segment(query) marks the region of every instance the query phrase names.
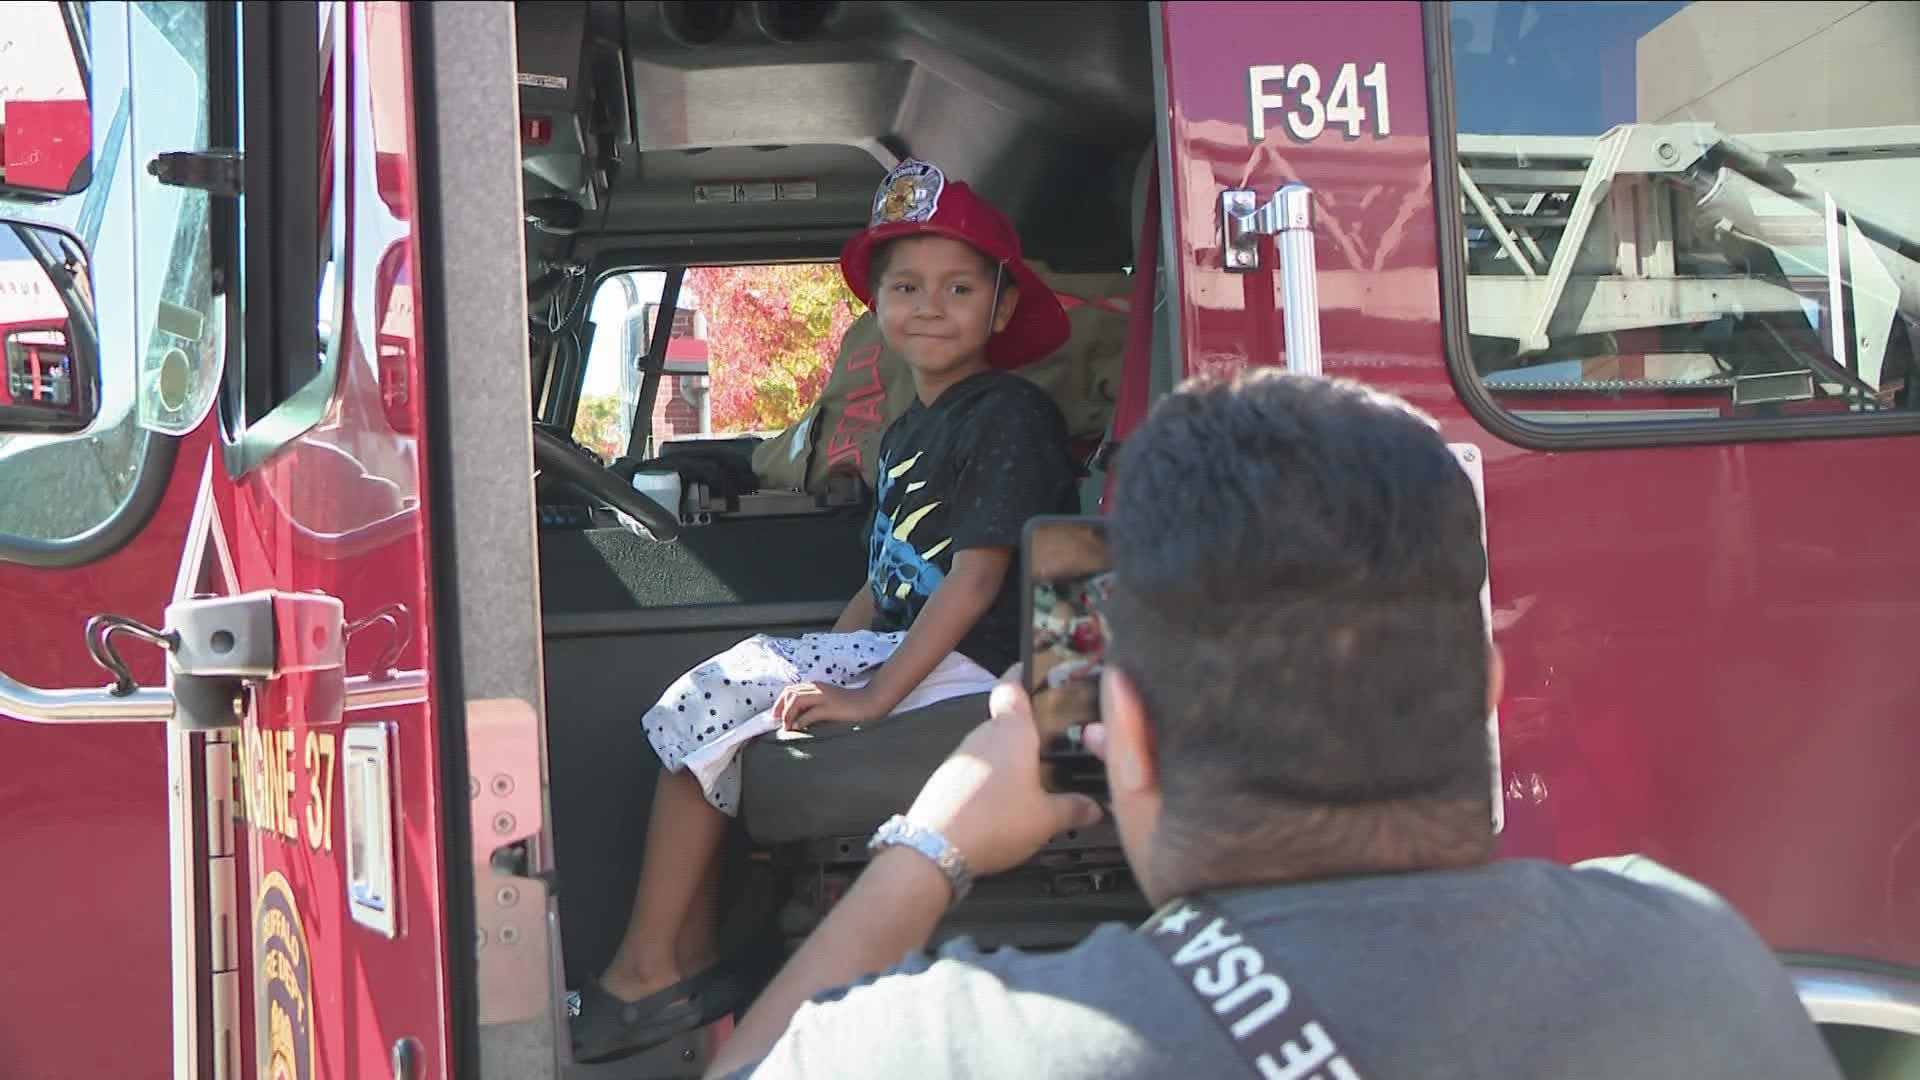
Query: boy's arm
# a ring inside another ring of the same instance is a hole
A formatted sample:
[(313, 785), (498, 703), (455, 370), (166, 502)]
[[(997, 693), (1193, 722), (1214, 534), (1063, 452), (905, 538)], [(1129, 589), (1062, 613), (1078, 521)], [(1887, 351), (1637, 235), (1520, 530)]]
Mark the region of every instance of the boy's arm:
[(991, 605), (1013, 560), (1013, 547), (976, 547), (956, 551), (951, 567), (909, 629), (899, 648), (877, 670), (866, 686), (853, 690), (817, 683), (798, 684), (783, 693), (773, 709), (775, 719), (790, 727), (803, 727), (822, 722), (861, 723), (883, 718), (940, 664)]
[(1002, 395), (970, 423), (970, 441), (956, 450), (961, 464), (948, 504), (967, 509), (948, 520), (954, 554), (950, 569), (918, 614), (900, 646), (865, 688), (855, 691), (817, 684), (800, 684), (785, 691), (773, 710), (775, 718), (790, 728), (820, 722), (866, 722), (887, 716), (954, 648), (992, 604), (1012, 566), (1025, 522), (1038, 514), (1054, 511), (1074, 480), (1065, 424), (1057, 408), (1038, 390)]
[(863, 583), (860, 589), (851, 599), (832, 627), (833, 633), (850, 633), (871, 628), (876, 612), (871, 589), (868, 584)]
[(991, 606), (1012, 563), (1015, 549), (1002, 547), (976, 547), (956, 551), (949, 571), (910, 627), (902, 643), (874, 675), (864, 691), (882, 716), (888, 714), (946, 658)]

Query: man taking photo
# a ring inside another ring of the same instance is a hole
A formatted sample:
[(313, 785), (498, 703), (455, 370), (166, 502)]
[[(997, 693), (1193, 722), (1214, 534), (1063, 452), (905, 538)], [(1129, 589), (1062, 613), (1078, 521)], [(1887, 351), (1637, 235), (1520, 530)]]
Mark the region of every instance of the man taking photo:
[(1131, 870), (1158, 913), (1142, 927), (1105, 926), (1062, 953), (980, 952), (963, 939), (926, 956), (930, 935), (968, 879), (1019, 866), (1056, 833), (1096, 822), (1101, 809), (1085, 796), (1048, 794), (1040, 783), (1038, 736), (1016, 677), (995, 689), (990, 717), (932, 777), (866, 871), (763, 994), (716, 1058), (710, 1077), (1219, 1077), (1821, 1078), (1838, 1074), (1782, 967), (1745, 921), (1699, 887), (1637, 862), (1633, 874), (1495, 857), (1486, 718), (1499, 693), (1501, 662), (1486, 633), (1478, 595), (1487, 570), (1472, 484), (1426, 416), (1360, 385), (1269, 370), (1191, 384), (1161, 403), (1126, 447), (1108, 533), (1114, 568), (1100, 723), (1086, 737), (1105, 762), (1113, 816)]

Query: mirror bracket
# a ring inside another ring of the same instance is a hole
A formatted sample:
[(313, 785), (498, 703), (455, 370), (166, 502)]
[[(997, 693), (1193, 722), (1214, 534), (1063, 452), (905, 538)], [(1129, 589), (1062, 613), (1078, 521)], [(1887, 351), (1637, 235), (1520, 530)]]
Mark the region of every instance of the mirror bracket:
[(244, 154), (233, 150), (210, 150), (206, 151), (181, 151), (162, 153), (149, 162), (148, 172), (163, 185), (205, 191), (214, 197), (234, 199), (243, 195), (243, 176)]

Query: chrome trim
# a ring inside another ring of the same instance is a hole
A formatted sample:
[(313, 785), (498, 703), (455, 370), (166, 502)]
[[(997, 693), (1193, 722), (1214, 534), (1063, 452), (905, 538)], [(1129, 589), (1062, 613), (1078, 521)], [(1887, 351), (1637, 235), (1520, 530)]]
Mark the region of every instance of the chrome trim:
[[(27, 686), (0, 672), (0, 717), (36, 724), (88, 725), (92, 724), (168, 722), (175, 714), (172, 694), (164, 688), (144, 687), (125, 697), (115, 697), (108, 688), (48, 690)], [(347, 679), (345, 710), (354, 711), (424, 702), (427, 696), (425, 672), (409, 671), (378, 679), (367, 676), (352, 676)]]
[(1304, 184), (1291, 183), (1279, 188), (1270, 203), (1279, 257), (1287, 367), (1292, 372), (1318, 376), (1322, 372), (1320, 326), (1314, 239), (1312, 229), (1312, 190)]
[(174, 705), (171, 693), (164, 688), (142, 687), (123, 697), (113, 695), (108, 688), (46, 690), (27, 686), (0, 672), (0, 714), (31, 723), (56, 724), (87, 724), (143, 722), (165, 722), (173, 716)]
[(239, 972), (233, 971), (214, 975), (212, 995), (213, 1047), (212, 1080), (241, 1080), (244, 1071), (237, 1056), (247, 1053), (250, 1047), (242, 1041), (239, 1031)]
[(1171, 61), (1166, 36), (1166, 2), (1155, 0), (1148, 5), (1155, 113), (1154, 166), (1159, 172), (1159, 229), (1156, 293), (1153, 312), (1155, 340), (1153, 353), (1158, 363), (1150, 380), (1153, 400), (1184, 380), (1187, 370), (1183, 322), (1178, 298), (1184, 296), (1186, 269), (1179, 240), (1182, 233), (1177, 212), (1179, 188), (1176, 184), (1176, 170), (1185, 164), (1173, 134), (1173, 94), (1169, 76)]
[(1920, 1038), (1920, 983), (1885, 975), (1839, 969), (1795, 967), (1791, 969), (1798, 993), (1810, 1016), (1819, 1024), (1841, 1024), (1896, 1032)]
[[(341, 783), (342, 821), (347, 840), (343, 886), (353, 921), (389, 939), (395, 938), (399, 924), (397, 911), (401, 873), (394, 808), (398, 802), (394, 781), (391, 750), (392, 724), (377, 723), (349, 726), (342, 732), (339, 753)], [(371, 790), (362, 785), (363, 769), (371, 769), (375, 782)]]
[[(203, 735), (204, 789), (201, 808), (207, 817), (203, 854), (207, 869), (208, 923), (203, 929), (210, 935), (207, 966), (203, 974), (209, 985), (209, 1016), (211, 1023), (210, 1062), (203, 1063), (202, 1075), (210, 1073), (212, 1080), (241, 1080), (241, 1066), (237, 1056), (247, 1051), (239, 1036), (239, 989), (241, 962), (250, 953), (251, 927), (241, 927), (241, 884), (235, 845), (233, 794), (238, 744), (221, 734)], [(177, 737), (192, 739), (185, 732)]]
[(167, 731), (168, 802), (173, 1038), (173, 1080), (201, 1080), (212, 1071), (203, 1069), (199, 1038), (205, 1017), (201, 996), (203, 974), (198, 963), (198, 943), (204, 930), (196, 916), (196, 900), (205, 851), (196, 837), (195, 819), (205, 814), (205, 804), (193, 804), (196, 733), (180, 730)]
[[(1493, 624), (1490, 582), (1492, 562), (1488, 549), (1484, 468), (1484, 455), (1475, 443), (1448, 443), (1449, 449), (1468, 476), (1472, 485), (1480, 515), (1480, 529), (1485, 569), (1480, 591), (1484, 627), (1490, 642), (1493, 637)], [(1492, 831), (1496, 836), (1504, 832), (1504, 782), (1498, 704), (1489, 711), (1487, 722), (1490, 760)]]
[(234, 806), (232, 802), (235, 789), (236, 751), (238, 745), (220, 735), (209, 738), (204, 748), (207, 822), (206, 826), (207, 854), (210, 859), (232, 857), (235, 852)]
[(208, 936), (208, 972), (214, 975), (238, 970), (241, 953), (240, 943), (243, 939), (238, 921), (239, 911), (236, 860), (233, 855), (215, 856), (208, 852), (205, 859), (208, 869), (207, 886)]
[(1298, 182), (1283, 186), (1264, 203), (1249, 189), (1227, 189), (1219, 195), (1220, 227), (1223, 266), (1229, 273), (1248, 274), (1260, 269), (1259, 237), (1273, 236), (1280, 261), (1279, 278), (1283, 314), (1287, 370), (1314, 376), (1322, 374), (1320, 327), (1311, 188)]
[(375, 678), (368, 676), (353, 676), (348, 678), (344, 710), (349, 712), (427, 702), (427, 677), (423, 671), (405, 671), (394, 673), (384, 678)]
[(1824, 192), (1822, 211), (1827, 261), (1827, 312), (1830, 323), (1832, 357), (1843, 364), (1856, 353), (1852, 345), (1845, 294), (1850, 269), (1844, 257), (1849, 251), (1843, 240), (1847, 224), (1832, 195)]
[[(345, 0), (326, 0), (318, 6), (327, 19), (321, 30), (319, 43), (327, 64), (331, 67), (333, 108), (332, 155), (333, 187), (330, 202), (332, 261), (335, 275), (327, 348), (322, 368), (331, 384), (327, 397), (337, 400), (342, 379), (340, 368), (346, 357), (348, 286), (345, 279), (354, 272), (351, 224), (356, 210), (355, 169), (362, 167), (355, 138), (360, 119), (353, 94), (351, 58), (357, 45), (349, 19), (349, 8)], [(322, 263), (320, 282), (324, 282), (327, 267)]]
[(1231, 273), (1250, 273), (1259, 268), (1258, 238), (1261, 232), (1259, 221), (1261, 208), (1253, 190), (1232, 189), (1221, 192), (1220, 199), (1221, 256), (1224, 269)]

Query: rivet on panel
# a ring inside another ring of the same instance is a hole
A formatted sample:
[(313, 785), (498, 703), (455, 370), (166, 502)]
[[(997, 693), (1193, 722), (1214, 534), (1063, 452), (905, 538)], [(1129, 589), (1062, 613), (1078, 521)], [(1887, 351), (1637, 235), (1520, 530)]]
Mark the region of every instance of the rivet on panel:
[(394, 1080), (415, 1080), (422, 1075), (423, 1051), (419, 1040), (409, 1036), (395, 1041), (391, 1049), (390, 1059)]

